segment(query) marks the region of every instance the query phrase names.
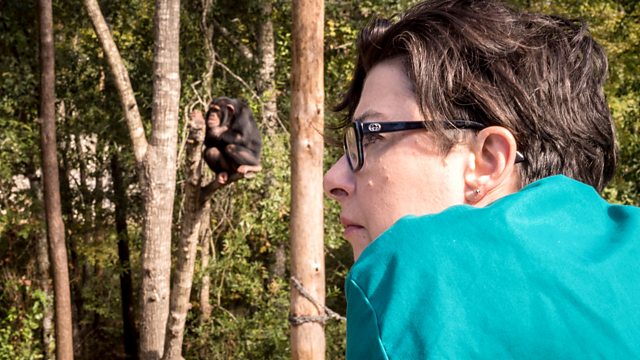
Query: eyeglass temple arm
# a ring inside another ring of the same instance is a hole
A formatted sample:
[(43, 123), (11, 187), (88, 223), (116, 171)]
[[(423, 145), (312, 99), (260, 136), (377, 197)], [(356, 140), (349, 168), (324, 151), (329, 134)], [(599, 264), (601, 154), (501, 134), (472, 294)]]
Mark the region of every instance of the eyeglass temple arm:
[[(362, 130), (364, 134), (368, 133), (391, 132), (417, 129), (426, 127), (425, 122), (423, 121), (399, 121), (397, 122), (386, 122), (362, 123)], [(448, 127), (464, 129), (475, 129), (479, 130), (487, 127), (483, 124), (478, 122), (467, 120), (454, 120), (450, 121), (445, 121)], [(520, 163), (526, 160), (524, 156), (520, 151), (516, 151), (515, 163)]]

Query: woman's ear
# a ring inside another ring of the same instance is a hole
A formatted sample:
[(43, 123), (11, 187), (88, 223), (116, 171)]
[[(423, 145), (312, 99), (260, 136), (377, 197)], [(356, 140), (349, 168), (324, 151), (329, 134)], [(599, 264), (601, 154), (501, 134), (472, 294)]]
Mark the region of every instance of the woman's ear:
[(469, 204), (484, 206), (501, 197), (517, 191), (519, 175), (517, 173), (515, 165), (517, 146), (515, 139), (512, 133), (504, 127), (496, 126), (491, 126), (480, 131), (472, 142), (470, 148), (471, 153), (469, 158), (469, 162), (465, 171), (465, 198)]

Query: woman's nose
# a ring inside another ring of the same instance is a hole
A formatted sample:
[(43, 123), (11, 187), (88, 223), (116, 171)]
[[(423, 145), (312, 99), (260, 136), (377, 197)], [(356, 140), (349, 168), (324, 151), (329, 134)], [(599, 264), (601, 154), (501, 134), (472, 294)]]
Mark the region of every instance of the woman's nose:
[(343, 155), (326, 173), (324, 176), (323, 186), (325, 194), (332, 199), (340, 202), (353, 193), (354, 188), (353, 173), (349, 167), (346, 157)]

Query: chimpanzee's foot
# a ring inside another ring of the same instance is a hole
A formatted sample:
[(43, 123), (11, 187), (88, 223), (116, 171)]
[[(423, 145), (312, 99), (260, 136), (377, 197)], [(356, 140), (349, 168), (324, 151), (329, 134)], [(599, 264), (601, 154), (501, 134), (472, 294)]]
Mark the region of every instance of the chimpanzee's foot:
[(259, 165), (242, 165), (238, 167), (237, 172), (242, 174), (244, 178), (253, 178), (258, 171), (259, 173), (262, 169), (263, 168)]
[(226, 183), (228, 180), (228, 173), (224, 172), (220, 172), (222, 173), (217, 174), (216, 181), (220, 184), (226, 184)]

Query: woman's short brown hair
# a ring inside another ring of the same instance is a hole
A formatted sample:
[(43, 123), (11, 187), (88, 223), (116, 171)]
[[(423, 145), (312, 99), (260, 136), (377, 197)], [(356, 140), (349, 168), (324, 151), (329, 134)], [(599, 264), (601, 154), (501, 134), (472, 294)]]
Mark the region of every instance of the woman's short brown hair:
[[(494, 0), (436, 0), (421, 2), (410, 9), (394, 23), (384, 19), (375, 19), (362, 31), (358, 40), (358, 58), (354, 77), (342, 102), (335, 107), (337, 111), (347, 110), (349, 122), (359, 101), (366, 75), (371, 68), (382, 61), (398, 57), (402, 59), (426, 120), (464, 119), (507, 128), (514, 134), (520, 150), (527, 160), (520, 164), (521, 186), (551, 175), (562, 174), (591, 185), (600, 191), (613, 177), (616, 164), (616, 149), (613, 123), (603, 91), (608, 66), (605, 52), (590, 34), (584, 23), (554, 16), (521, 12)], [(443, 129), (433, 129), (441, 136), (444, 149), (450, 149), (456, 140)]]

